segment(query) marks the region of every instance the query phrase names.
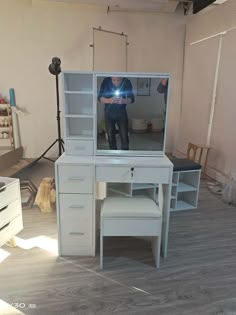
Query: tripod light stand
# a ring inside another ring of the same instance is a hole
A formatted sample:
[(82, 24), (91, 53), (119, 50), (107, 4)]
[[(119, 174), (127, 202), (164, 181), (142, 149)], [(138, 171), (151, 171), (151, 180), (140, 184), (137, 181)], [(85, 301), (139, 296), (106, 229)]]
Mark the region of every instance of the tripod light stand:
[(62, 138), (61, 139), (61, 134), (60, 115), (59, 99), (59, 95), (58, 76), (61, 71), (61, 66), (60, 68), (61, 62), (60, 58), (56, 57), (53, 57), (52, 59), (52, 63), (50, 64), (48, 68), (50, 73), (56, 76), (56, 89), (57, 109), (57, 117), (56, 115), (57, 122), (57, 126), (58, 136), (56, 140), (36, 159), (33, 164), (33, 165), (37, 163), (41, 158), (44, 158), (53, 162), (55, 161), (51, 159), (44, 156), (57, 142), (58, 144), (58, 156), (60, 156), (64, 150), (64, 142)]

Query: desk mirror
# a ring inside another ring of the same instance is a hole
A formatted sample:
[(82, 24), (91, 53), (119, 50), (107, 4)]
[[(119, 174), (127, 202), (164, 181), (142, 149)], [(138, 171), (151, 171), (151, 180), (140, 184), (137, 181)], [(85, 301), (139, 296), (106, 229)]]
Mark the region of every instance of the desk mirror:
[(95, 86), (96, 126), (97, 133), (96, 136), (96, 153), (99, 155), (125, 155), (129, 156), (138, 155), (163, 155), (165, 150), (165, 143), (166, 133), (169, 91), (170, 87), (170, 76), (167, 74), (150, 74), (144, 73), (140, 74), (134, 73), (97, 73), (95, 77)]

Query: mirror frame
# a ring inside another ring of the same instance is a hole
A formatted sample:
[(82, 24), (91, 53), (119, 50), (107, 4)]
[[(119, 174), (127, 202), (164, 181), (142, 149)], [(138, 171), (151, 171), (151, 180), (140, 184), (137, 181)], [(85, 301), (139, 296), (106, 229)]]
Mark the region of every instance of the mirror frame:
[[(142, 73), (136, 72), (94, 72), (94, 97), (93, 95), (94, 102), (94, 111), (95, 115), (94, 124), (94, 151), (96, 156), (132, 156), (130, 157), (139, 156), (164, 156), (165, 154), (166, 138), (168, 123), (169, 97), (170, 98), (171, 77), (169, 73), (148, 73), (140, 72)], [(97, 148), (97, 102), (98, 104), (97, 97), (98, 93), (97, 88), (97, 78), (100, 77), (111, 77), (111, 76), (115, 77), (140, 78), (168, 78), (168, 88), (166, 108), (166, 112), (164, 124), (165, 128), (164, 129), (164, 133), (163, 150), (158, 151), (136, 150), (101, 150)]]

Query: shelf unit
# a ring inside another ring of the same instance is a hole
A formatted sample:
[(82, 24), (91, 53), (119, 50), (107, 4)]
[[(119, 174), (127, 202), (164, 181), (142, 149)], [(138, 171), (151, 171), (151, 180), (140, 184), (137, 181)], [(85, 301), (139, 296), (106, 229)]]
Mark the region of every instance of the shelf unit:
[(199, 170), (195, 170), (177, 171), (173, 172), (172, 186), (171, 197), (171, 211), (189, 210), (197, 208), (200, 181), (201, 169), (197, 169)]
[(12, 121), (12, 113), (10, 104), (0, 104), (0, 148), (8, 150), (13, 148), (14, 146), (13, 130)]
[(107, 192), (108, 190), (108, 195), (118, 194), (119, 195), (129, 196), (130, 197), (139, 195), (148, 196), (152, 198), (150, 199), (156, 200), (158, 188), (158, 185), (149, 183), (108, 183), (107, 186), (108, 184)]
[(82, 72), (78, 73), (72, 72), (63, 72), (63, 79), (64, 104), (65, 112), (65, 135), (66, 155), (93, 155), (93, 149), (94, 145), (93, 141), (94, 137), (94, 116), (93, 95), (94, 91), (93, 74), (92, 72)]

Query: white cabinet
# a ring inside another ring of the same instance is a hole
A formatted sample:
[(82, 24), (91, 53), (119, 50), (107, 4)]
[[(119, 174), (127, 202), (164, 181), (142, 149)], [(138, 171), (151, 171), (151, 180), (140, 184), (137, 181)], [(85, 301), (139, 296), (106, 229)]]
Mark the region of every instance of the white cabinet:
[[(164, 199), (162, 245), (164, 258), (167, 254), (167, 249), (169, 218), (170, 187), (172, 180), (173, 166), (167, 157), (152, 157), (146, 158), (140, 157), (136, 157), (135, 161), (130, 157), (110, 158), (112, 157), (76, 156), (69, 156), (64, 153), (55, 163), (56, 186), (57, 196), (57, 216), (59, 255), (65, 256), (69, 255), (80, 256), (95, 256), (96, 232), (96, 213), (95, 209), (96, 199), (96, 184), (101, 182), (117, 185), (124, 185), (126, 190), (132, 195), (139, 194), (149, 194), (154, 200), (156, 195), (159, 184), (163, 184), (163, 197)], [(141, 175), (144, 179), (141, 183)], [(144, 177), (145, 168), (147, 170)], [(119, 181), (124, 180), (124, 182)]]
[[(97, 144), (97, 101), (97, 74), (93, 72), (79, 72), (65, 71), (63, 75), (63, 81), (65, 141), (65, 153), (55, 162), (55, 175), (56, 179), (58, 232), (59, 255), (95, 255), (95, 240), (96, 230), (95, 225), (96, 219), (95, 214), (96, 192), (95, 188), (97, 183), (110, 183), (107, 185), (115, 185), (111, 189), (119, 190), (116, 185), (121, 184), (126, 194), (132, 196), (138, 194), (147, 194), (155, 200), (159, 183), (163, 185), (163, 193), (164, 201), (163, 216), (162, 243), (164, 258), (167, 252), (170, 200), (170, 188), (172, 176), (173, 166), (164, 153), (163, 149), (155, 151), (150, 151), (146, 157), (142, 156), (111, 156), (107, 157), (100, 153), (96, 157)], [(153, 155), (157, 152), (158, 157)], [(153, 78), (160, 78), (152, 75)]]
[(12, 238), (23, 229), (22, 210), (21, 201), (20, 188), (19, 179), (0, 177), (0, 246), (4, 245), (8, 241)]
[(63, 75), (64, 108), (65, 112), (65, 137), (66, 155), (93, 155), (94, 140), (94, 119), (93, 92), (94, 88), (93, 83), (93, 73), (87, 72), (74, 73), (72, 72), (64, 72)]
[(58, 227), (59, 255), (65, 256), (68, 255), (95, 255), (95, 230), (93, 226), (95, 223), (95, 201), (93, 196), (94, 192), (94, 167), (90, 165), (84, 166), (76, 164), (56, 164), (56, 181), (57, 191)]
[(172, 179), (171, 202), (171, 211), (186, 210), (193, 209), (197, 207), (200, 181), (201, 169), (196, 170), (174, 171)]

